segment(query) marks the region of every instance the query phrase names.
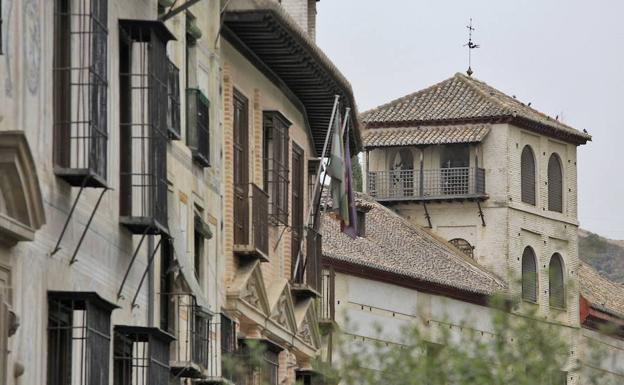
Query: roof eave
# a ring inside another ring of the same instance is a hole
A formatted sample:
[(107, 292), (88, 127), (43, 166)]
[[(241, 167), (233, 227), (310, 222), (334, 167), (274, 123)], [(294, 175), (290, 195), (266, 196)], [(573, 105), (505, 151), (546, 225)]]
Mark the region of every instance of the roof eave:
[(335, 95), (340, 95), (342, 109), (350, 107), (351, 135), (351, 144), (354, 154), (363, 149), (357, 108), (350, 84), (331, 62), (276, 2), (265, 0), (233, 0), (223, 16), (224, 26), (244, 44), (269, 68), (276, 74), (301, 102), (309, 121), (317, 153), (321, 153), (328, 127)]

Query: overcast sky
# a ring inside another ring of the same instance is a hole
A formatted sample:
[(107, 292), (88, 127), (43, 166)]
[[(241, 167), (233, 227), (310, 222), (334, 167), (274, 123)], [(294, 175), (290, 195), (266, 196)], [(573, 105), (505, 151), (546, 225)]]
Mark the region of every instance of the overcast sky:
[(579, 215), (581, 227), (615, 239), (624, 239), (624, 96), (624, 0), (503, 0), (323, 0), (318, 3), (317, 42), (352, 83), (360, 112), (441, 81), (467, 69), (467, 52), (463, 45), (467, 40), (467, 24), (471, 16), (476, 29), (472, 39), (482, 47), (473, 51), (473, 76), (524, 102), (531, 102), (533, 107), (552, 116), (559, 115), (564, 122), (578, 129), (588, 129), (594, 140), (580, 147), (578, 157)]

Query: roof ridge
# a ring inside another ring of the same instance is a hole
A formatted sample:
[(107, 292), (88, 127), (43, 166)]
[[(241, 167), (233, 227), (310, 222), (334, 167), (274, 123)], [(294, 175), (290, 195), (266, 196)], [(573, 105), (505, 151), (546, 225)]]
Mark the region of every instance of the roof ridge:
[(478, 87), (473, 83), (477, 82), (483, 84), (483, 85), (503, 94), (504, 93), (490, 86), (486, 83), (478, 79), (470, 77), (458, 72), (455, 76), (459, 78), (465, 84), (475, 91), (483, 97), (489, 102), (494, 104), (499, 107), (505, 110), (507, 114), (513, 115), (516, 111), (510, 110), (509, 106), (490, 95), (482, 89)]
[(431, 90), (440, 87), (444, 83), (453, 79), (453, 77), (445, 79), (427, 87), (392, 100), (388, 102), (378, 106), (365, 111), (360, 114), (361, 119), (364, 121), (366, 116), (371, 114), (376, 111), (393, 106), (394, 106), (400, 102), (411, 99), (417, 95)]

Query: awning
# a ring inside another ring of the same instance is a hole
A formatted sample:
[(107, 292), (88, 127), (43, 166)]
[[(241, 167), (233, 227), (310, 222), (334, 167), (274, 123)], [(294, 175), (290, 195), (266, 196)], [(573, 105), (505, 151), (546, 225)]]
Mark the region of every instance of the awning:
[(352, 154), (361, 151), (361, 142), (356, 105), (350, 84), (319, 48), (285, 11), (279, 3), (273, 0), (229, 0), (223, 19), (222, 35), (229, 42), (283, 91), (307, 118), (317, 155), (321, 154), (330, 120), (335, 95), (339, 95), (343, 114), (346, 107), (351, 108), (350, 120), (352, 124), (351, 137)]
[(457, 143), (477, 143), (482, 141), (490, 131), (490, 124), (468, 124), (466, 125), (438, 126), (425, 126), (402, 128), (375, 128), (366, 130), (363, 136), (364, 146), (367, 148), (390, 147), (394, 146), (448, 144)]

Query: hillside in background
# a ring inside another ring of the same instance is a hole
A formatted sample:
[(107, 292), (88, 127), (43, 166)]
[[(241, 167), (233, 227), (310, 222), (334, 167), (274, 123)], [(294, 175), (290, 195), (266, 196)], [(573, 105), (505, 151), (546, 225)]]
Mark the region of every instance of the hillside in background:
[(605, 277), (615, 282), (624, 283), (624, 241), (612, 240), (581, 229), (579, 231), (579, 255), (582, 260), (588, 263), (601, 273)]

